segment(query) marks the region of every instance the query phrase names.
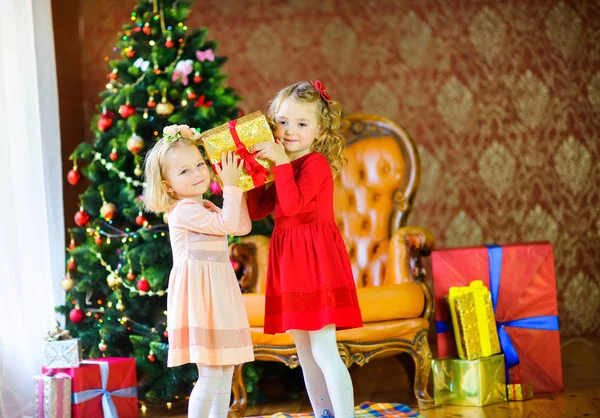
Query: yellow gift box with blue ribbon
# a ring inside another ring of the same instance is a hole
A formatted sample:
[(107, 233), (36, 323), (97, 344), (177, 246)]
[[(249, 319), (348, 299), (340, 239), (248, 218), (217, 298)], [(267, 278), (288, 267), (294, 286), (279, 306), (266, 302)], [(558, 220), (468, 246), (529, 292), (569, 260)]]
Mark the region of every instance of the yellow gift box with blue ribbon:
[(471, 282), (469, 286), (454, 286), (449, 289), (448, 299), (455, 335), (459, 358), (472, 360), (497, 354), (501, 352), (490, 291), (484, 286), (482, 280), (476, 280)]

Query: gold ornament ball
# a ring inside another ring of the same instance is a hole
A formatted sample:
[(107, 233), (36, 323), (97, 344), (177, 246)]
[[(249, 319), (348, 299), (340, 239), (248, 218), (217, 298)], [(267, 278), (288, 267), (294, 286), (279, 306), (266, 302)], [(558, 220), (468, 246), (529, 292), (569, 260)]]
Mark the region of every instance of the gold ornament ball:
[(119, 299), (116, 305), (116, 309), (122, 312), (123, 311), (125, 310), (125, 305), (121, 302), (123, 301)]
[(103, 218), (108, 221), (109, 220), (113, 219), (115, 215), (117, 210), (115, 205), (114, 204), (109, 202), (105, 202), (102, 206), (100, 210), (100, 212)]
[(165, 224), (168, 224), (168, 217), (169, 217), (167, 212), (166, 211), (163, 215), (163, 220)]
[(134, 174), (139, 177), (140, 176), (141, 176), (143, 172), (142, 171), (142, 170), (139, 165), (137, 166), (136, 166), (134, 170)]
[(112, 288), (113, 287), (117, 286), (118, 282), (115, 276), (111, 274), (107, 278), (107, 282), (108, 286)]
[(134, 154), (136, 154), (141, 151), (144, 147), (144, 142), (143, 138), (138, 135), (134, 133), (128, 140), (127, 143), (127, 147), (130, 152)]
[(75, 285), (75, 281), (72, 277), (68, 276), (67, 275), (64, 279), (63, 277), (62, 283), (61, 283), (64, 290), (67, 291), (71, 290)]
[(157, 114), (163, 116), (167, 116), (172, 114), (174, 110), (174, 105), (171, 103), (165, 100), (162, 101), (162, 102), (157, 105), (156, 110)]
[(98, 345), (99, 350), (103, 352), (105, 352), (108, 348), (108, 347), (103, 339)]

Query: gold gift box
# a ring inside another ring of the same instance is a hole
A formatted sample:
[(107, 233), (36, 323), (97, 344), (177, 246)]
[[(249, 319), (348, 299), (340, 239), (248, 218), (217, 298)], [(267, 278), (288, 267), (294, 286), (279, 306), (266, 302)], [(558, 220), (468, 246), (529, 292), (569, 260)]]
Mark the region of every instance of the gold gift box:
[(432, 365), (435, 405), (445, 404), (469, 406), (482, 406), (506, 401), (506, 387), (504, 361), (504, 355), (501, 354), (474, 360), (450, 359), (434, 359)]
[[(248, 150), (254, 145), (263, 142), (270, 141), (274, 141), (272, 130), (265, 116), (259, 111), (241, 117), (235, 121), (235, 131), (241, 142)], [(221, 154), (230, 151), (236, 151), (236, 143), (231, 131), (230, 123), (226, 123), (202, 133), (201, 138), (210, 163), (213, 167), (221, 161)], [(244, 191), (248, 191), (257, 187), (254, 182), (250, 174), (244, 169), (236, 185)], [(273, 175), (271, 169), (273, 164), (269, 160), (256, 158), (256, 162), (269, 171), (265, 180), (265, 184), (273, 181)], [(221, 180), (217, 176), (217, 179), (222, 188)]]
[(534, 393), (533, 392), (533, 382), (529, 381), (529, 382), (514, 384), (507, 384), (507, 397), (509, 401), (522, 401), (527, 400), (533, 398)]
[(480, 280), (475, 280), (468, 286), (449, 288), (448, 301), (452, 318), (459, 358), (472, 360), (493, 355), (501, 352), (491, 297), (490, 293)]

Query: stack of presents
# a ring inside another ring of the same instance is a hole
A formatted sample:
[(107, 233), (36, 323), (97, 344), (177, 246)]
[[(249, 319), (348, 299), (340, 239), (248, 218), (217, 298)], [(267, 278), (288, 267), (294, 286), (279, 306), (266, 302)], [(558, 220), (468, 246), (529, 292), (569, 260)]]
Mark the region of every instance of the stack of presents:
[(106, 358), (82, 360), (81, 340), (70, 338), (67, 331), (58, 329), (49, 335), (45, 348), (46, 367), (42, 368), (42, 375), (34, 376), (35, 418), (129, 418), (138, 417), (136, 362), (134, 358)]
[(482, 406), (505, 401), (522, 401), (532, 398), (534, 393), (559, 392), (563, 390), (553, 249), (549, 243), (524, 244), (453, 249), (433, 252), (432, 259), (437, 331), (438, 357), (432, 364), (435, 404)]

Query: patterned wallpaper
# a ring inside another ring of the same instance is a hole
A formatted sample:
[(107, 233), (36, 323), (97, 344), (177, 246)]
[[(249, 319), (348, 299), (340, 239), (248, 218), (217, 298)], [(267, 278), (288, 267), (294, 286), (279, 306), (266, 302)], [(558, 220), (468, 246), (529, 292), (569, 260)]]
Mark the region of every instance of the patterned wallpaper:
[[(593, 0), (498, 1), (436, 0), (196, 0), (188, 26), (208, 26), (210, 38), (220, 41), (218, 54), (230, 57), (224, 69), (230, 76), (229, 82), (244, 98), (244, 111), (265, 110), (267, 102), (278, 89), (296, 80), (320, 78), (348, 112), (373, 113), (389, 117), (406, 127), (419, 145), (423, 165), (422, 182), (410, 223), (430, 228), (442, 247), (498, 242), (549, 240), (554, 244), (562, 335), (600, 335), (600, 189), (600, 4)], [(81, 0), (81, 18), (84, 103), (87, 124), (107, 78), (102, 58), (110, 52), (121, 24), (127, 22), (133, 2), (120, 0)]]

